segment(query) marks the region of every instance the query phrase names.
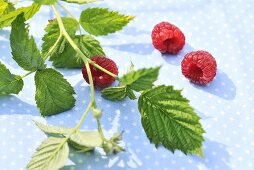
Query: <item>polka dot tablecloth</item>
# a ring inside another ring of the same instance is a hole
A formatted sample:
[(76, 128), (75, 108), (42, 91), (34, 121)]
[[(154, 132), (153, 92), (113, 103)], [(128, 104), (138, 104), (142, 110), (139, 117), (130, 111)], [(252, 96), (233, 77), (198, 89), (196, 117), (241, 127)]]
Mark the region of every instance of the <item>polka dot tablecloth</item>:
[[(104, 170), (108, 169), (117, 170), (233, 170), (254, 170), (254, 123), (254, 64), (253, 60), (254, 52), (254, 14), (253, 10), (254, 0), (127, 0), (123, 1), (105, 0), (88, 6), (106, 7), (127, 14), (136, 16), (135, 20), (118, 33), (107, 36), (98, 37), (108, 57), (116, 61), (119, 68), (120, 74), (124, 74), (132, 61), (136, 68), (162, 66), (159, 78), (156, 84), (174, 85), (178, 89), (183, 89), (183, 95), (190, 99), (191, 104), (202, 118), (201, 122), (205, 130), (205, 141), (203, 147), (205, 158), (203, 159), (197, 156), (186, 156), (180, 152), (172, 153), (163, 148), (156, 149), (148, 140), (142, 128), (136, 101), (125, 100), (117, 103), (107, 101), (100, 97), (100, 93), (96, 92), (96, 99), (99, 107), (105, 111), (102, 119), (103, 127), (107, 136), (111, 135), (115, 132), (124, 130), (124, 138), (121, 144), (127, 151), (114, 156), (105, 157), (100, 149), (93, 153), (79, 154), (72, 150), (70, 156), (63, 170)], [(0, 170), (24, 170), (32, 154), (38, 146), (47, 136), (34, 125), (33, 120), (37, 120), (45, 123), (62, 126), (73, 127), (80, 117), (89, 101), (89, 88), (82, 78), (81, 71), (77, 69), (59, 69), (75, 88), (77, 95), (76, 107), (69, 111), (52, 117), (42, 118), (35, 105), (34, 98), (35, 88), (32, 74), (25, 79), (25, 86), (21, 94), (0, 97)], [(188, 52), (201, 49), (209, 51), (216, 58), (218, 65), (218, 70), (216, 79), (213, 83), (206, 87), (195, 86), (185, 79), (181, 73), (180, 64), (184, 55)], [(162, 21), (168, 21), (180, 27), (186, 36), (186, 44), (183, 50), (176, 56), (162, 55), (151, 46), (150, 34), (154, 25)], [(27, 73), (19, 68), (11, 57), (9, 39), (10, 29), (0, 30), (0, 59), (14, 74), (22, 74)], [(47, 20), (53, 17), (50, 7), (44, 6), (33, 20), (29, 21), (32, 34), (40, 46)], [(96, 129), (96, 122), (90, 114), (83, 124), (82, 129)], [(77, 17), (82, 9), (88, 7), (68, 4), (68, 8)], [(26, 5), (26, 1), (20, 5)]]

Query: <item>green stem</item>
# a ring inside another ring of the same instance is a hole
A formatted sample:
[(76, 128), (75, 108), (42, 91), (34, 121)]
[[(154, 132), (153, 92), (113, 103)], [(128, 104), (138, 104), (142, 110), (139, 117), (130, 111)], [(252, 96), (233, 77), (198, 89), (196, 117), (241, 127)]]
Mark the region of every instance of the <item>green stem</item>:
[(107, 139), (105, 137), (101, 127), (100, 119), (98, 118), (96, 118), (97, 122), (98, 131), (103, 141), (107, 141)]
[[(73, 17), (71, 18), (75, 19), (78, 23), (79, 21), (78, 22), (72, 13), (59, 2), (57, 0), (57, 4), (69, 15), (71, 16), (69, 17)], [(81, 29), (81, 27), (79, 23), (79, 28), (80, 36), (82, 34)]]
[(66, 12), (69, 16), (75, 19), (75, 18), (69, 10), (64, 7), (61, 3), (57, 1), (56, 3)]
[(22, 76), (21, 77), (20, 79), (22, 79), (35, 72), (36, 71), (31, 71)]
[(93, 105), (94, 108), (96, 106), (95, 99), (94, 85), (91, 71), (88, 61), (87, 62), (86, 60), (85, 65), (87, 72), (90, 86), (91, 96), (91, 101)]
[[(74, 129), (73, 132), (68, 135), (68, 137), (69, 137), (79, 129), (87, 114), (91, 108), (96, 108), (94, 88), (93, 80), (92, 75), (90, 68), (89, 63), (98, 69), (113, 77), (117, 77), (118, 76), (110, 72), (102, 67), (98, 65), (94, 62), (85, 56), (84, 54), (75, 43), (69, 35), (66, 30), (63, 23), (58, 11), (55, 6), (56, 5), (52, 5), (52, 8), (56, 17), (59, 27), (60, 31), (62, 34), (70, 44), (72, 47), (78, 54), (84, 62), (87, 70), (89, 81), (91, 93), (91, 100), (86, 110), (81, 118), (79, 122)], [(97, 119), (98, 131), (100, 134), (103, 141), (107, 141), (103, 133), (100, 122), (99, 118), (95, 118)]]
[[(72, 135), (78, 131), (76, 130), (78, 130), (85, 119), (89, 111), (92, 106), (92, 103), (90, 102), (82, 116), (78, 123), (75, 127), (68, 135), (69, 136), (66, 136), (64, 140), (59, 146), (55, 152), (55, 153), (59, 151), (69, 139), (71, 136)], [(55, 155), (53, 154), (51, 155), (54, 155), (50, 157), (52, 157)], [(49, 160), (51, 160), (50, 158)]]
[(88, 61), (89, 63), (98, 69), (115, 78), (118, 76), (109, 71), (98, 65), (90, 59), (85, 56), (84, 54), (75, 43), (69, 35), (66, 30), (64, 26), (61, 18), (58, 11), (55, 6), (56, 5), (52, 5), (52, 8), (56, 17), (56, 19), (57, 19), (60, 30), (60, 31), (63, 35), (73, 48), (78, 54), (84, 62)]
[(42, 58), (45, 60), (50, 56), (55, 49), (58, 44), (61, 40), (63, 36), (61, 33), (60, 34), (57, 40), (54, 44), (49, 50), (45, 56)]
[(89, 111), (92, 107), (93, 103), (91, 102), (90, 102), (87, 107), (85, 111), (80, 119), (78, 123), (75, 127), (74, 129), (74, 133), (79, 129), (86, 117)]

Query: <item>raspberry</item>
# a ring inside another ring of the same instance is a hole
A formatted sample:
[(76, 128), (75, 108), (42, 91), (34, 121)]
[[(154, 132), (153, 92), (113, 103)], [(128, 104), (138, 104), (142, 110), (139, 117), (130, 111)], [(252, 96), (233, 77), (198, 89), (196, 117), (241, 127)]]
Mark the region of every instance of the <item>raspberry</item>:
[(185, 56), (181, 64), (182, 70), (183, 75), (191, 81), (191, 82), (202, 85), (205, 85), (212, 81), (216, 75), (217, 66), (216, 61), (213, 56), (209, 53), (205, 51), (198, 51), (194, 52), (191, 52), (185, 55)]
[(181, 30), (177, 27), (174, 25), (167, 22), (161, 22), (155, 26), (152, 32), (152, 39), (154, 47), (160, 51), (162, 53), (177, 54), (183, 47), (185, 43), (185, 37)]
[[(97, 88), (104, 88), (112, 84), (115, 80), (115, 78), (111, 76), (96, 68), (90, 64), (91, 74), (92, 72), (94, 86)], [(114, 61), (108, 58), (97, 56), (93, 57), (90, 59), (100, 66), (116, 75), (118, 75), (118, 69)], [(89, 83), (89, 81), (87, 71), (85, 65), (84, 65), (82, 69), (83, 76), (87, 83)]]

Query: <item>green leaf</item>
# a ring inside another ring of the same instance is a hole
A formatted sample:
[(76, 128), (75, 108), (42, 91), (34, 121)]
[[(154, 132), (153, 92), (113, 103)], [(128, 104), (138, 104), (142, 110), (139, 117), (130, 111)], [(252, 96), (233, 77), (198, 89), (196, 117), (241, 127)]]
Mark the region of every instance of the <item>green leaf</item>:
[(65, 134), (71, 133), (73, 129), (72, 128), (68, 128), (55, 126), (42, 124), (43, 123), (37, 122), (35, 121), (36, 126), (42, 130), (44, 132), (48, 134), (64, 135)]
[(128, 16), (117, 13), (119, 12), (111, 11), (106, 8), (88, 8), (81, 13), (80, 19), (80, 23), (85, 30), (87, 32), (94, 35), (106, 35), (110, 33), (113, 33), (120, 30), (130, 22), (134, 17), (132, 16)]
[[(90, 131), (79, 131), (77, 134), (73, 135), (72, 136), (68, 141), (74, 148), (78, 150), (78, 152), (85, 152), (90, 151), (94, 149), (94, 147), (100, 146), (102, 141), (100, 138), (100, 135), (99, 137), (98, 132)], [(45, 133), (51, 135), (57, 135), (66, 136), (72, 132), (74, 130), (71, 128), (60, 127), (58, 126), (46, 125), (35, 121), (35, 124)], [(96, 140), (95, 142), (92, 140)], [(92, 139), (89, 139), (90, 138)]]
[(120, 83), (119, 86), (115, 87), (111, 87), (107, 88), (102, 91), (102, 97), (109, 100), (118, 101), (125, 99), (127, 95), (131, 100), (135, 100), (136, 98), (135, 94), (134, 94), (133, 90), (139, 92), (145, 90), (150, 89), (153, 87), (153, 83), (157, 80), (159, 72), (160, 67), (140, 69), (136, 71), (134, 71), (133, 64), (132, 64), (127, 74), (126, 74), (122, 77), (119, 79)]
[[(46, 33), (42, 39), (43, 40), (42, 49), (42, 54), (45, 55), (46, 55), (52, 46), (54, 45), (58, 38), (60, 34), (60, 31), (58, 23), (56, 19), (55, 19), (51, 21), (50, 21), (48, 25), (46, 26), (45, 31)], [(69, 35), (73, 38), (75, 37), (75, 34), (79, 27), (79, 24), (75, 19), (67, 17), (62, 17), (62, 20), (66, 30)], [(54, 52), (59, 52), (60, 48), (60, 45), (63, 44), (63, 49), (65, 46), (65, 44), (66, 42), (64, 38), (62, 38), (61, 41)]]
[(23, 15), (24, 14), (20, 14), (15, 20), (12, 24), (12, 28), (10, 38), (12, 52), (13, 58), (18, 64), (20, 66), (24, 69), (28, 71), (32, 71), (44, 69), (46, 66), (44, 63), (44, 61), (41, 56), (40, 52), (36, 46), (36, 44), (33, 37), (29, 37), (28, 33), (28, 29), (25, 24), (25, 19)]
[(98, 131), (79, 131), (75, 133), (76, 134), (71, 135), (69, 140), (74, 143), (80, 145), (78, 146), (89, 147), (99, 147), (101, 146), (103, 142), (99, 133), (98, 132)]
[(127, 95), (131, 100), (135, 100), (136, 98), (136, 97), (132, 90), (127, 86), (116, 86), (118, 87), (113, 87), (105, 88), (105, 89), (101, 91), (102, 97), (108, 100), (116, 101), (120, 101), (126, 98)]
[(69, 154), (69, 149), (66, 138), (55, 138), (51, 137), (47, 139), (37, 148), (37, 150), (32, 157), (32, 160), (28, 163), (27, 168), (29, 170), (56, 170), (61, 168), (64, 166)]
[(127, 90), (126, 93), (127, 91), (127, 96), (132, 100), (138, 99), (137, 98), (132, 89), (131, 90), (129, 86), (127, 86)]
[[(70, 36), (88, 58), (98, 55), (99, 56), (105, 56), (105, 54), (99, 42), (91, 36), (87, 35), (75, 35), (75, 34), (79, 27), (79, 23), (75, 20), (73, 18), (63, 17), (62, 19), (65, 27)], [(60, 42), (55, 49), (51, 54), (50, 61), (51, 61), (53, 62), (53, 66), (57, 67), (78, 68), (82, 67), (84, 64), (83, 62), (72, 47), (66, 40), (67, 39), (62, 38)], [(58, 38), (60, 34), (60, 32), (58, 24), (56, 20), (54, 20), (49, 23), (45, 29), (46, 33), (43, 38), (42, 52), (44, 56), (45, 56), (53, 45), (54, 45)]]
[(84, 153), (84, 152), (88, 152), (94, 150), (94, 147), (89, 147), (83, 146), (69, 140), (68, 142), (71, 146), (77, 150), (77, 152)]
[(14, 5), (10, 2), (6, 0), (0, 0), (0, 16), (4, 14), (8, 14), (10, 12), (15, 10)]
[(15, 10), (14, 5), (10, 2), (7, 0), (0, 0), (0, 16), (7, 14), (10, 12)]
[(35, 97), (37, 105), (39, 109), (43, 116), (48, 116), (63, 112), (68, 110), (74, 107), (75, 103), (75, 99), (72, 94), (75, 94), (73, 87), (68, 83), (66, 79), (64, 79), (63, 75), (55, 70), (50, 68), (48, 68), (41, 71), (37, 71), (35, 75), (36, 94)]
[(84, 4), (91, 3), (99, 1), (102, 1), (100, 0), (61, 0), (69, 3), (70, 3)]
[(125, 86), (119, 86), (117, 87), (113, 87), (105, 88), (105, 89), (101, 91), (102, 97), (109, 100), (118, 101), (122, 100), (126, 97), (127, 93), (127, 87)]
[(83, 36), (78, 36), (75, 38), (79, 39), (79, 43), (78, 44), (80, 47), (83, 53), (89, 58), (96, 56), (106, 57), (105, 56), (105, 54), (101, 46), (100, 47), (100, 42), (98, 41), (93, 37), (89, 35), (81, 35)]
[[(50, 61), (53, 61), (53, 65), (56, 67), (76, 68), (79, 68), (83, 66), (84, 65), (83, 60), (82, 60), (68, 42), (67, 44), (66, 42), (64, 50), (60, 51), (55, 53), (51, 56)], [(104, 54), (102, 47), (100, 45), (99, 41), (98, 41), (91, 36), (89, 35), (82, 35), (80, 36), (78, 35), (73, 38), (74, 42), (78, 45), (82, 52), (89, 58), (90, 58), (94, 56), (105, 56), (105, 52)]]
[(39, 4), (42, 5), (50, 5), (54, 4), (57, 0), (33, 0), (34, 2)]
[(138, 92), (145, 90), (150, 89), (153, 87), (153, 83), (157, 80), (160, 68), (161, 67), (157, 67), (153, 68), (148, 68), (140, 69), (136, 71), (131, 71), (120, 78), (120, 83), (126, 85), (127, 85), (131, 88), (130, 89), (134, 90)]
[(8, 3), (4, 2), (5, 1), (0, 1), (0, 16), (3, 14), (8, 6)]
[(36, 12), (39, 11), (40, 7), (40, 5), (35, 3), (31, 5), (31, 6), (19, 8), (19, 9), (11, 11), (5, 14), (0, 17), (0, 28), (7, 27), (5, 26), (10, 26), (13, 21), (15, 20), (17, 16), (23, 13), (24, 13), (24, 16), (26, 20), (27, 20), (33, 17)]
[(22, 90), (24, 84), (22, 78), (19, 76), (12, 74), (11, 73), (5, 66), (5, 65), (0, 62), (0, 96), (3, 95), (12, 94), (10, 93), (17, 94)]
[(203, 158), (204, 158), (204, 154), (202, 150), (202, 147), (198, 148), (197, 148), (193, 150), (188, 151), (188, 153), (194, 155), (198, 155)]
[(181, 95), (181, 91), (177, 90), (174, 90), (172, 86), (159, 86), (149, 90), (143, 92), (139, 98), (138, 103), (138, 107), (141, 114), (142, 125), (145, 131), (147, 136), (151, 142), (155, 144), (156, 148), (157, 146), (162, 145), (168, 149), (173, 152), (177, 149), (180, 150), (186, 154), (198, 154), (201, 152), (197, 152), (201, 147), (204, 140), (202, 135), (204, 131), (199, 121), (200, 117), (194, 112), (193, 108), (189, 105), (189, 101)]
[[(63, 48), (59, 48), (59, 51), (52, 54), (49, 60), (52, 61), (53, 66), (57, 68), (81, 68), (84, 64), (83, 60), (81, 60), (76, 52), (73, 48), (69, 43), (63, 42), (64, 43), (64, 47)], [(79, 40), (76, 38), (72, 40), (77, 44), (78, 44)]]

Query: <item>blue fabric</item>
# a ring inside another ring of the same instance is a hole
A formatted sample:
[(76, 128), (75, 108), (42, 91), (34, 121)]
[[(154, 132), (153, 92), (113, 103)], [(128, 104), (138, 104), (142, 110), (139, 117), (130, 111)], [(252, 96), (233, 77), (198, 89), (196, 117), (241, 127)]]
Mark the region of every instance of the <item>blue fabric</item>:
[[(102, 99), (99, 92), (96, 93), (96, 99), (99, 107), (104, 110), (102, 121), (106, 135), (109, 136), (115, 132), (125, 130), (122, 145), (126, 148), (126, 152), (113, 156), (107, 157), (98, 150), (94, 153), (80, 154), (71, 151), (70, 157), (64, 170), (74, 169), (81, 170), (102, 170), (106, 169), (119, 170), (198, 170), (229, 170), (233, 169), (242, 170), (254, 170), (254, 129), (253, 125), (254, 115), (253, 97), (254, 91), (253, 63), (254, 48), (253, 50), (254, 14), (253, 9), (254, 1), (250, 0), (137, 0), (116, 1), (110, 0), (87, 6), (107, 7), (126, 14), (135, 15), (136, 19), (120, 32), (104, 37), (98, 37), (102, 44), (108, 57), (116, 61), (121, 74), (125, 73), (132, 61), (136, 68), (163, 65), (157, 84), (173, 85), (178, 89), (183, 89), (183, 95), (190, 99), (191, 104), (202, 118), (201, 122), (205, 130), (204, 159), (194, 156), (186, 156), (178, 151), (174, 154), (163, 148), (156, 149), (148, 140), (141, 126), (139, 113), (137, 107), (137, 101), (126, 100), (116, 103)], [(52, 117), (42, 118), (35, 105), (34, 98), (35, 89), (32, 75), (24, 79), (26, 88), (18, 95), (0, 97), (0, 166), (2, 170), (18, 170), (24, 169), (38, 145), (47, 137), (33, 124), (32, 119), (51, 124), (72, 127), (76, 124), (89, 101), (89, 87), (82, 79), (81, 71), (77, 69), (59, 69), (74, 87), (77, 93), (76, 107), (70, 111)], [(218, 65), (216, 80), (207, 87), (201, 87), (191, 84), (181, 73), (180, 64), (184, 55), (188, 52), (202, 49), (209, 51), (216, 58)], [(186, 44), (183, 50), (176, 56), (162, 55), (151, 46), (150, 34), (153, 26), (162, 21), (168, 21), (178, 26), (186, 35)], [(21, 75), (27, 73), (19, 68), (11, 57), (9, 45), (9, 29), (0, 30), (0, 60), (14, 73)], [(43, 29), (47, 23), (47, 20), (53, 17), (50, 7), (43, 7), (34, 19), (30, 20), (31, 33), (40, 45), (44, 33)], [(90, 114), (81, 129), (96, 129), (96, 122)], [(68, 4), (68, 8), (78, 17), (80, 11), (87, 7)]]

